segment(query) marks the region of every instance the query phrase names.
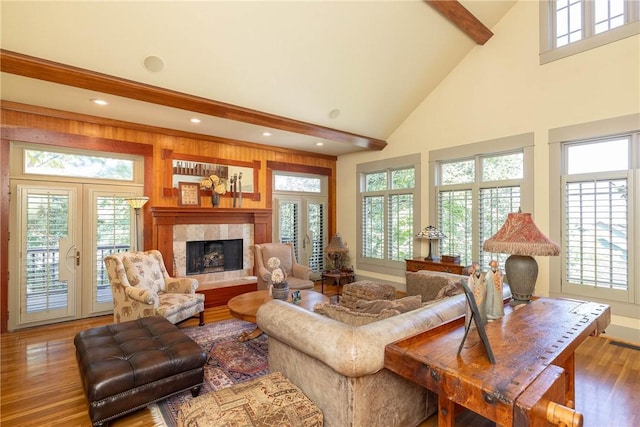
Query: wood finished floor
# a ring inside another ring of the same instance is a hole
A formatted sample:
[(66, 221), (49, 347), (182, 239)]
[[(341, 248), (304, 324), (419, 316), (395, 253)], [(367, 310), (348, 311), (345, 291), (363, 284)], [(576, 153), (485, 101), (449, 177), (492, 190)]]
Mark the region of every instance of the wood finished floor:
[[(76, 366), (73, 339), (80, 330), (111, 323), (111, 316), (104, 316), (3, 334), (0, 341), (1, 365), (0, 398), (0, 425), (4, 427), (19, 426), (91, 426), (87, 411), (87, 405)], [(602, 336), (597, 338), (591, 337), (576, 351), (576, 408), (584, 414), (585, 427), (627, 427), (640, 426), (640, 404), (638, 400), (640, 389), (640, 353), (637, 349), (613, 345), (611, 340)], [(149, 411), (144, 409), (113, 421), (111, 426), (152, 426), (153, 421)], [(206, 310), (205, 319), (207, 323), (231, 318), (227, 307), (217, 307)], [(491, 422), (464, 413), (457, 421), (458, 426), (494, 426)], [(437, 427), (436, 416), (422, 423), (420, 427)], [(197, 326), (197, 318), (179, 324), (181, 328)]]

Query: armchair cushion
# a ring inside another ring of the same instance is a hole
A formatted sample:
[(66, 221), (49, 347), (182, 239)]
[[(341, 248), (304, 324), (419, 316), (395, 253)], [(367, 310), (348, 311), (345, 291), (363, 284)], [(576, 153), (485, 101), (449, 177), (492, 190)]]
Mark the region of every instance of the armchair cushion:
[(165, 288), (167, 293), (178, 293), (193, 294), (197, 291), (198, 283), (196, 280), (187, 278), (165, 278)]
[(165, 291), (165, 279), (157, 259), (147, 254), (138, 252), (123, 257), (123, 262), (129, 282), (133, 287), (147, 289), (156, 293)]

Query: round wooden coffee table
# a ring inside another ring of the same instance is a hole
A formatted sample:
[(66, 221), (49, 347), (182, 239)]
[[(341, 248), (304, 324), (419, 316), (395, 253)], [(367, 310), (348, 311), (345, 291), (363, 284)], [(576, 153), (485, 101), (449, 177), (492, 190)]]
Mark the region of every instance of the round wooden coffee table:
[[(241, 320), (253, 323), (256, 323), (256, 315), (260, 306), (266, 302), (271, 300), (268, 290), (257, 290), (259, 291), (248, 292), (234, 297), (228, 301), (228, 307), (232, 316)], [(314, 306), (319, 303), (329, 302), (329, 298), (321, 293), (309, 290), (301, 290), (301, 300), (295, 304), (312, 312)], [(241, 341), (246, 341), (257, 337), (263, 333), (257, 326), (252, 332), (244, 332), (238, 339)]]

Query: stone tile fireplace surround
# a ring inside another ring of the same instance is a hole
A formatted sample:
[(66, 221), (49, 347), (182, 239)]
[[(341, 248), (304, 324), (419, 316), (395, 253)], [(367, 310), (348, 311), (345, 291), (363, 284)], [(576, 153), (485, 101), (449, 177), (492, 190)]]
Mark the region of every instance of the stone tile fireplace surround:
[(243, 239), (243, 270), (238, 270), (195, 275), (188, 276), (197, 279), (200, 284), (199, 288), (206, 296), (206, 307), (223, 305), (233, 296), (256, 289), (255, 280), (249, 280), (247, 276), (254, 276), (254, 265), (251, 245), (271, 242), (271, 224), (272, 218), (271, 209), (219, 208), (151, 207), (153, 221), (152, 234), (152, 245), (163, 254), (167, 270), (173, 276), (186, 276), (186, 241), (230, 239)]

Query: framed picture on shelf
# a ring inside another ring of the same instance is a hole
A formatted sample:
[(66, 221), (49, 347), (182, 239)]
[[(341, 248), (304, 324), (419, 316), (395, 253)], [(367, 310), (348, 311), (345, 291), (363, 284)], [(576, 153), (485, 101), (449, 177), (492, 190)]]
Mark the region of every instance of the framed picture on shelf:
[(179, 206), (200, 206), (200, 188), (199, 183), (187, 182), (179, 182), (178, 203)]

